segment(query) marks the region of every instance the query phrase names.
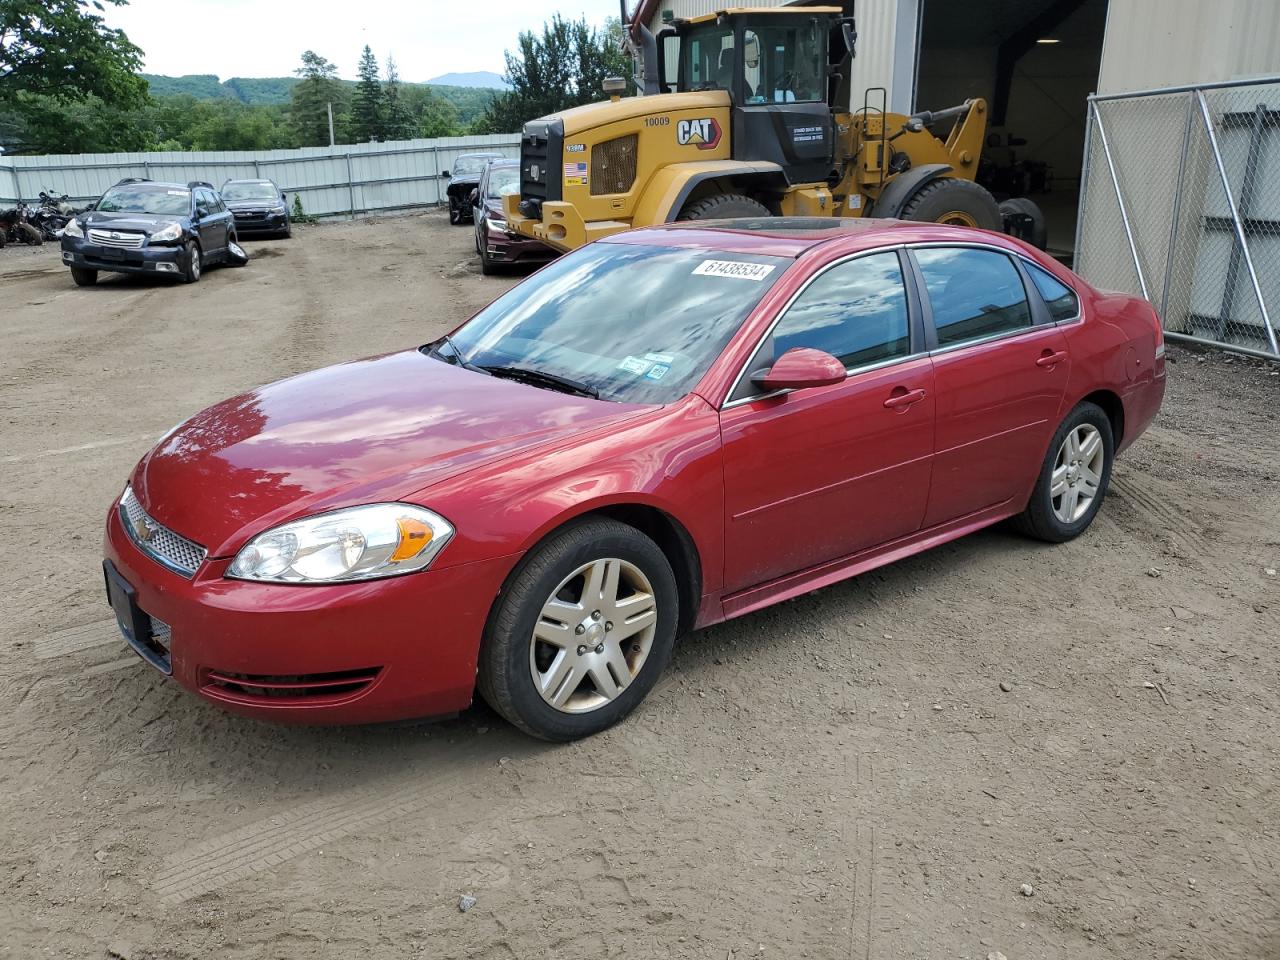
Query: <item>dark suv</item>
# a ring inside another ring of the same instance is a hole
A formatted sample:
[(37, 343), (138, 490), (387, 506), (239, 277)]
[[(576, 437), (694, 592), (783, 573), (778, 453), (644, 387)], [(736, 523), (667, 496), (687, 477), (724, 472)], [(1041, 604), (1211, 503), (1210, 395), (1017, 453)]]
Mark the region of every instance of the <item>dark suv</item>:
[(449, 207), (450, 223), (456, 225), (472, 220), (470, 197), (488, 164), (494, 160), (505, 159), (500, 153), (474, 153), (459, 156), (454, 163), (452, 170), (443, 174), (449, 181), (447, 193)]
[(234, 216), (236, 227), (240, 234), (265, 233), (287, 238), (291, 236), (291, 220), (285, 195), (273, 181), (260, 179), (247, 180), (229, 180), (224, 183), (220, 191), (222, 198)]
[(90, 210), (70, 220), (61, 235), (62, 257), (78, 286), (95, 285), (99, 271), (176, 276), (191, 284), (199, 280), (204, 264), (221, 262), (242, 265), (249, 259), (238, 243), (232, 215), (210, 184), (196, 181), (186, 184), (158, 182), (142, 179), (126, 179), (109, 188)]

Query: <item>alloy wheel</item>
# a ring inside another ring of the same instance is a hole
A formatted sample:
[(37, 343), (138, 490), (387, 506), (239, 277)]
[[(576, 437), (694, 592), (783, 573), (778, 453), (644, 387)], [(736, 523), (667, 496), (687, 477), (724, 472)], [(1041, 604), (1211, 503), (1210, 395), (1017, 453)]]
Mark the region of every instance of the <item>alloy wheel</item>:
[(640, 672), (652, 649), (658, 617), (656, 600), (651, 582), (636, 565), (617, 558), (599, 558), (582, 565), (562, 581), (543, 605), (530, 640), (529, 666), (534, 684), (545, 702), (564, 713), (588, 713), (612, 701), (622, 694)]
[(1051, 476), (1050, 496), (1055, 516), (1065, 524), (1075, 523), (1088, 512), (1099, 492), (1105, 465), (1105, 447), (1099, 430), (1091, 424), (1085, 422), (1069, 431), (1059, 449)]

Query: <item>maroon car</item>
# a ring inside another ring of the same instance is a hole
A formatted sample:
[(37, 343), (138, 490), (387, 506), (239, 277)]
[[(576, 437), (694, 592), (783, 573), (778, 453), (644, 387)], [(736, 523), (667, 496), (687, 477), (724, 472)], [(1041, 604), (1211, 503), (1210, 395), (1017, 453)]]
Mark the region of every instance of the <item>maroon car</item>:
[[(1104, 501), (1114, 461), (1156, 417), (1165, 387), (1165, 357), (1159, 318), (1145, 300), (1097, 290), (1028, 244), (983, 230), (893, 221), (782, 218), (673, 225), (625, 232), (584, 246), (531, 275), (454, 331), (421, 347), (329, 367), (280, 381), (217, 404), (172, 430), (138, 464), (107, 517), (105, 570), (109, 597), (128, 643), (155, 667), (206, 700), (254, 717), (309, 723), (350, 723), (458, 712), (479, 692), (519, 728), (561, 741), (602, 731), (638, 705), (668, 663), (677, 636), (793, 598), (1011, 518), (1030, 536), (1057, 543), (1084, 533)], [(1076, 576), (1080, 554), (1030, 558)]]
[(520, 193), (520, 163), (515, 160), (498, 160), (489, 164), (471, 198), (473, 218), (475, 225), (476, 249), (481, 261), (482, 272), (487, 275), (495, 273), (501, 265), (516, 264), (535, 265), (545, 263), (559, 255), (557, 251), (539, 242), (522, 236), (508, 230), (502, 204), (504, 195)]

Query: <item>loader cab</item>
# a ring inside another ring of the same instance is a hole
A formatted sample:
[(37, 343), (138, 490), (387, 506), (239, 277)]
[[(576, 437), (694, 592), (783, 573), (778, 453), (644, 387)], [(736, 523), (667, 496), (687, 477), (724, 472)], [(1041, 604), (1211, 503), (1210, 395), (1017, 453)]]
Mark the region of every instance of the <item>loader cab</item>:
[(664, 76), (671, 78), (671, 59), (676, 59), (675, 91), (725, 90), (730, 94), (732, 159), (742, 161), (765, 161), (780, 164), (790, 183), (809, 183), (826, 180), (833, 169), (834, 127), (830, 103), (828, 60), (831, 29), (839, 8), (808, 7), (721, 13), (680, 21), (657, 36)]

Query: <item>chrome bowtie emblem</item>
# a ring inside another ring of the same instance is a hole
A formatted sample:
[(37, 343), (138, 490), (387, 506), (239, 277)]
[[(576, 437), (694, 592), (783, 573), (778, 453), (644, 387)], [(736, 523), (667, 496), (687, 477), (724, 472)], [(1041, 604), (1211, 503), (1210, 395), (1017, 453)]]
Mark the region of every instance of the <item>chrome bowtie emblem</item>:
[(140, 542), (150, 542), (156, 534), (156, 529), (151, 525), (146, 517), (139, 515), (133, 522), (135, 535)]

